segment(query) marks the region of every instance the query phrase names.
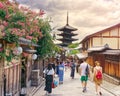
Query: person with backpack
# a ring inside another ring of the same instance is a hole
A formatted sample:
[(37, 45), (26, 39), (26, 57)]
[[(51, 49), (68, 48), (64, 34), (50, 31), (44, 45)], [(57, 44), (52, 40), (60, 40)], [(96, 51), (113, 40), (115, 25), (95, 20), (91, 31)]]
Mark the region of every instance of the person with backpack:
[(87, 62), (86, 64), (86, 59), (83, 59), (81, 65), (80, 63), (79, 72), (81, 77), (80, 78), (83, 89), (82, 92), (86, 92), (88, 90), (86, 89), (87, 85), (88, 77), (90, 77), (90, 66)]
[(93, 72), (93, 80), (95, 84), (96, 94), (97, 95), (103, 96), (102, 95), (101, 91), (102, 77), (102, 67), (101, 67), (99, 62), (97, 61), (95, 61), (95, 66)]

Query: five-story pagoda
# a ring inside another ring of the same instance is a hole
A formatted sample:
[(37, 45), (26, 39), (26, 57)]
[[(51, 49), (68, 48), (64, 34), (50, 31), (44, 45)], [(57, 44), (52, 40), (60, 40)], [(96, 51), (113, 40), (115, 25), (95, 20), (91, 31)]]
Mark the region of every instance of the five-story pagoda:
[(79, 35), (74, 33), (71, 31), (76, 31), (78, 29), (71, 27), (68, 23), (68, 12), (67, 14), (67, 24), (61, 28), (58, 29), (59, 31), (63, 31), (59, 34), (56, 34), (63, 37), (59, 39), (56, 39), (62, 42), (60, 45), (60, 46), (65, 47), (67, 47), (70, 43), (71, 45), (72, 41), (75, 41), (79, 39), (75, 39), (71, 37), (74, 36)]

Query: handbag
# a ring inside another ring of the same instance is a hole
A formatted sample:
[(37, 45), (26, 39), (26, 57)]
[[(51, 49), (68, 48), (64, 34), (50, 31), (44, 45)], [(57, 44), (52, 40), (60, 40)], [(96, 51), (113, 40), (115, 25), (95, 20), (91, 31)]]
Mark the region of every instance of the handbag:
[(57, 87), (54, 83), (54, 80), (52, 83), (52, 88), (56, 88)]
[(52, 88), (56, 88), (58, 86), (59, 82), (54, 79), (52, 83)]

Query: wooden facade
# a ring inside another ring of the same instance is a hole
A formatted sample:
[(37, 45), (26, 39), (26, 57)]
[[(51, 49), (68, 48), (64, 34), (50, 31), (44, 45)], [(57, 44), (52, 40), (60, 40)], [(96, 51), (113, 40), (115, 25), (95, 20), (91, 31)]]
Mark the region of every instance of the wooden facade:
[(105, 69), (104, 70), (105, 66), (105, 58), (103, 54), (99, 54), (99, 52), (91, 52), (93, 53), (89, 53), (88, 60), (87, 61), (90, 65), (94, 67), (95, 65), (95, 61), (99, 61), (101, 65), (103, 68), (103, 73)]
[[(88, 59), (87, 61), (91, 64), (89, 65), (94, 66), (94, 63), (96, 60), (100, 62), (102, 67), (103, 67), (103, 72), (106, 74), (115, 78), (119, 78), (117, 79), (120, 80), (120, 51), (119, 53), (120, 49), (120, 24), (116, 24), (116, 25), (110, 27), (103, 30), (97, 32), (86, 37), (81, 41), (83, 48), (83, 50), (88, 52)], [(102, 49), (106, 44), (109, 48), (109, 51), (107, 48), (106, 50)], [(89, 49), (93, 51), (90, 52), (89, 53)], [(97, 50), (96, 47), (99, 47)], [(93, 47), (93, 50), (92, 49)]]
[[(21, 84), (20, 86), (21, 74), (20, 76), (21, 72), (21, 60), (19, 56), (14, 56), (16, 57), (12, 58), (13, 59), (9, 62), (4, 59), (2, 60), (4, 68), (2, 75), (6, 76), (5, 77), (4, 79), (3, 77), (3, 87), (5, 87), (5, 89), (3, 88), (4, 89), (2, 93), (4, 94), (0, 95), (0, 96), (4, 96), (5, 94), (11, 96), (19, 96), (20, 92), (20, 88)], [(6, 54), (10, 54), (9, 52), (15, 48), (16, 47), (14, 43), (7, 43), (3, 41), (4, 49), (6, 50)]]
[(88, 50), (87, 49), (92, 47), (95, 46), (105, 46), (103, 45), (108, 44), (110, 48), (115, 49), (120, 49), (120, 24), (117, 24), (113, 26), (97, 32), (86, 37), (81, 41), (82, 45), (84, 50)]
[(105, 58), (105, 73), (113, 77), (120, 79), (120, 50), (107, 50), (101, 54), (104, 54)]
[(3, 59), (1, 59), (0, 62), (0, 96), (3, 96), (4, 92), (3, 93), (4, 86), (4, 82), (3, 79), (4, 81), (3, 75), (4, 67), (3, 66), (4, 62), (3, 64)]
[[(30, 89), (27, 89), (27, 88), (31, 86), (31, 74), (34, 64), (34, 59), (33, 61), (32, 56), (35, 51), (33, 49), (37, 46), (33, 44), (28, 40), (23, 39), (23, 40), (19, 42), (21, 47), (23, 48), (25, 46), (30, 46), (31, 43), (31, 50), (34, 52), (28, 52), (27, 55), (22, 54), (18, 55), (14, 55), (16, 56), (12, 58), (10, 62), (7, 61), (6, 58), (0, 57), (0, 96), (6, 96), (4, 95), (11, 96), (20, 96), (20, 94), (22, 87), (25, 87), (26, 88), (26, 91)], [(2, 47), (5, 51), (5, 55), (10, 54), (11, 50), (13, 53), (13, 51), (16, 47), (17, 46), (13, 43), (11, 43), (5, 42), (5, 41), (1, 39), (0, 42), (1, 45), (2, 43)], [(24, 54), (24, 49), (23, 52)], [(2, 52), (1, 50), (0, 52)]]

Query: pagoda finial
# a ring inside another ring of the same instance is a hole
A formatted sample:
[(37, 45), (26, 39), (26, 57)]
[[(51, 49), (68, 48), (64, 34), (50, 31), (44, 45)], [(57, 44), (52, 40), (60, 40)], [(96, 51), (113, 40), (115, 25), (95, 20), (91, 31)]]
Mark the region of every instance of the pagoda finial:
[(69, 20), (68, 15), (68, 10), (67, 13), (67, 26), (68, 24), (68, 18)]

